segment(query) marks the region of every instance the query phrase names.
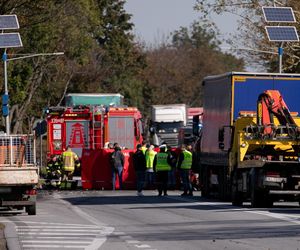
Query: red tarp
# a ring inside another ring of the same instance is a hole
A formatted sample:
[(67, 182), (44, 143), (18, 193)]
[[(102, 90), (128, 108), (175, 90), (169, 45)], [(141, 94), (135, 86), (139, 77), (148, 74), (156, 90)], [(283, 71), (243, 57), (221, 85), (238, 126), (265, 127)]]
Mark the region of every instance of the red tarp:
[[(92, 150), (88, 149), (84, 149), (82, 155), (81, 162), (82, 170), (81, 168), (82, 189), (112, 189), (112, 172), (110, 162), (110, 154), (114, 151), (107, 149), (98, 149)], [(134, 152), (133, 150), (122, 150), (125, 157), (125, 163), (123, 171), (123, 189), (136, 189), (135, 178), (135, 173), (132, 162), (132, 156)], [(116, 188), (119, 189), (118, 180), (116, 182)]]

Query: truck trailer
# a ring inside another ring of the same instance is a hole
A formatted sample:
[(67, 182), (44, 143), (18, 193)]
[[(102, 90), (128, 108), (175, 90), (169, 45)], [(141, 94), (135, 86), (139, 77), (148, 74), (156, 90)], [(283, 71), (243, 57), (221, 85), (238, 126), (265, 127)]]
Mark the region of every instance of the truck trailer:
[(33, 135), (4, 135), (0, 135), (0, 205), (1, 209), (12, 210), (23, 210), (25, 207), (25, 211), (30, 215), (36, 215), (36, 187), (38, 183), (39, 170), (36, 163), (35, 144), (35, 139)]
[(273, 202), (279, 200), (300, 201), (300, 119), (298, 115), (300, 111), (299, 99), (300, 85), (300, 75), (294, 74), (248, 73), (231, 72), (222, 75), (206, 77), (203, 82), (204, 99), (203, 104), (204, 111), (203, 118), (203, 127), (201, 133), (201, 142), (199, 150), (201, 167), (202, 195), (209, 196), (216, 193), (220, 199), (230, 199), (234, 205), (241, 205), (246, 201), (250, 201), (253, 207), (261, 207), (272, 206)]

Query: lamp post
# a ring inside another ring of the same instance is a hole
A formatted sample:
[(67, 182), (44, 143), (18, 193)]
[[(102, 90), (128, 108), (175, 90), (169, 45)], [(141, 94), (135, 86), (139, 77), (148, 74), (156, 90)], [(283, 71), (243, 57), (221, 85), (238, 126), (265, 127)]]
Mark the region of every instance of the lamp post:
[(30, 54), (22, 56), (10, 58), (9, 59), (6, 52), (6, 48), (2, 57), (4, 64), (4, 78), (5, 92), (2, 99), (3, 105), (2, 111), (3, 109), (3, 115), (5, 116), (6, 128), (6, 134), (9, 135), (10, 135), (10, 123), (9, 112), (8, 103), (9, 99), (8, 90), (7, 64), (8, 61), (13, 61), (22, 59), (26, 59), (34, 57), (43, 56), (55, 56), (64, 55), (64, 52), (43, 53), (34, 54)]

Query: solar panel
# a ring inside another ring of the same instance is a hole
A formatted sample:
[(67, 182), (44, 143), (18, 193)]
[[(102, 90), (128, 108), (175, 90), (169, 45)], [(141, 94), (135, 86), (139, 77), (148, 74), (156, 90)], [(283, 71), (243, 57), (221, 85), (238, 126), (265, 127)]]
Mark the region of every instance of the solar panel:
[(20, 47), (24, 46), (22, 44), (21, 38), (19, 33), (4, 33), (0, 34), (0, 48), (9, 48), (16, 47)]
[(262, 7), (266, 23), (267, 22), (296, 22), (293, 10), (291, 7)]
[(13, 29), (19, 29), (19, 25), (18, 20), (16, 15), (0, 15), (0, 30)]
[(293, 26), (267, 26), (265, 27), (269, 40), (269, 41), (280, 42), (281, 42), (288, 41), (286, 42), (293, 41), (299, 41), (299, 38), (295, 27)]

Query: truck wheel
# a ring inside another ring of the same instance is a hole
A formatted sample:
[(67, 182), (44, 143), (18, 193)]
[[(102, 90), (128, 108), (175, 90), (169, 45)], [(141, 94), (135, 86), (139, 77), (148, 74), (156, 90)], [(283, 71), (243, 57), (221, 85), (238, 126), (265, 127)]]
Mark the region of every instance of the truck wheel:
[(30, 206), (26, 206), (25, 210), (28, 214), (29, 215), (36, 215), (36, 204)]
[(231, 196), (232, 201), (232, 205), (235, 206), (242, 206), (243, 202), (242, 196), (241, 192), (238, 191), (236, 185), (232, 184), (232, 198)]

